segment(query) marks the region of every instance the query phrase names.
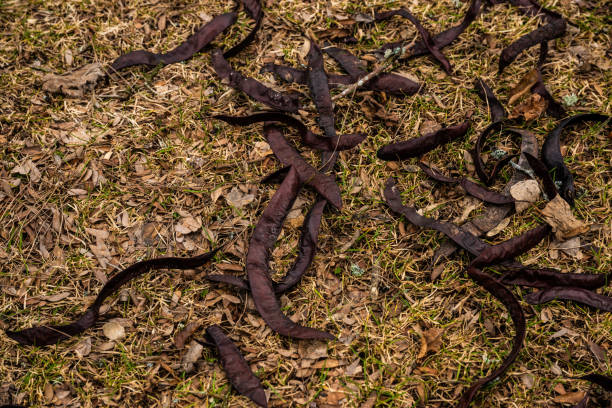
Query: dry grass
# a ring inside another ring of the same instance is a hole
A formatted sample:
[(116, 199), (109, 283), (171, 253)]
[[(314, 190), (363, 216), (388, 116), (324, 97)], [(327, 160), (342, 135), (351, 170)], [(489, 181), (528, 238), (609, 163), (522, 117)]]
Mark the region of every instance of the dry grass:
[[(251, 406), (231, 389), (213, 353), (208, 349), (192, 374), (180, 372), (183, 350), (176, 350), (172, 338), (186, 323), (201, 319), (202, 325), (221, 324), (233, 337), (269, 391), (271, 406), (357, 407), (370, 401), (375, 407), (449, 406), (473, 379), (485, 374), (509, 350), (512, 326), (504, 307), (464, 277), (467, 256), (459, 253), (446, 262), (440, 280), (430, 283), (430, 258), (442, 239), (439, 234), (404, 225), (381, 203), (381, 187), (388, 175), (397, 175), (409, 201), (449, 221), (462, 214), (462, 196), (450, 188), (434, 188), (412, 164), (388, 165), (376, 159), (374, 151), (384, 143), (414, 136), (424, 121), (454, 124), (473, 111), (474, 125), (468, 140), (431, 153), (428, 159), (445, 168), (465, 169), (464, 152), (488, 122), (487, 112), (471, 88), (474, 77), (481, 76), (505, 102), (510, 88), (536, 63), (536, 49), (521, 56), (502, 77), (497, 77), (497, 57), (503, 46), (536, 27), (536, 21), (518, 14), (512, 7), (501, 5), (484, 14), (446, 52), (457, 74), (448, 78), (429, 58), (419, 58), (397, 68), (427, 84), (426, 92), (413, 97), (399, 98), (363, 93), (337, 103), (337, 122), (340, 132), (368, 131), (369, 137), (355, 152), (342, 153), (337, 176), (346, 202), (343, 210), (325, 215), (315, 264), (298, 288), (281, 299), (286, 312), (305, 324), (328, 329), (340, 339), (326, 345), (290, 341), (270, 333), (247, 296), (204, 283), (199, 272), (155, 272), (130, 284), (123, 295), (110, 301), (105, 317), (126, 325), (127, 337), (109, 344), (99, 325), (78, 338), (45, 349), (22, 347), (0, 335), (0, 403), (14, 399), (35, 406), (137, 406), (224, 407)], [(101, 85), (88, 97), (78, 100), (45, 95), (40, 88), (44, 73), (67, 71), (65, 51), (74, 53), (73, 68), (93, 61), (108, 62), (130, 49), (168, 50), (192, 32), (207, 17), (227, 8), (226, 2), (122, 2), (71, 0), (62, 2), (0, 1), (0, 185), (0, 261), (0, 328), (25, 328), (38, 323), (67, 321), (92, 300), (106, 277), (137, 260), (168, 254), (197, 254), (220, 242), (237, 239), (205, 272), (242, 266), (250, 231), (274, 189), (257, 182), (279, 164), (253, 147), (262, 140), (260, 127), (237, 129), (211, 120), (212, 113), (239, 114), (262, 108), (244, 96), (233, 92), (215, 78), (206, 54), (152, 73), (139, 69), (124, 73), (120, 80)], [(529, 324), (526, 346), (507, 375), (480, 395), (474, 407), (552, 407), (561, 385), (568, 391), (586, 390), (588, 385), (568, 378), (591, 372), (611, 373), (610, 357), (599, 362), (588, 342), (611, 349), (612, 318), (607, 314), (556, 302), (538, 308), (524, 304)], [(609, 271), (611, 265), (610, 148), (603, 133), (583, 127), (565, 136), (580, 194), (575, 214), (595, 226), (582, 240), (600, 252), (583, 248), (585, 259), (552, 259), (547, 240), (522, 259), (571, 271)], [(604, 2), (557, 0), (544, 3), (571, 19), (568, 35), (554, 44), (544, 78), (558, 100), (575, 93), (579, 101), (570, 110), (610, 112), (611, 74), (593, 65), (589, 71), (570, 51), (571, 47), (586, 46), (595, 62), (611, 44)], [(232, 62), (242, 71), (273, 84), (273, 78), (257, 74), (264, 61), (285, 59), (291, 64), (300, 65), (304, 32), (324, 31), (337, 16), (369, 9), (355, 1), (305, 2), (285, 0), (267, 3), (265, 23), (256, 43)], [(435, 32), (459, 20), (465, 7), (448, 0), (415, 3), (409, 7)], [(362, 42), (352, 49), (360, 55), (389, 40), (415, 37), (414, 29), (403, 20), (359, 30)], [(292, 262), (299, 230), (289, 221), (274, 253), (273, 267), (282, 271)], [(493, 243), (528, 229), (539, 218), (536, 209), (515, 216)], [(223, 197), (236, 185), (255, 192), (255, 201), (242, 209), (231, 208)], [(424, 332), (441, 329), (441, 350), (419, 357)], [(187, 237), (175, 232), (175, 226), (189, 216), (201, 217), (203, 227)], [(545, 116), (526, 125), (542, 139), (555, 122)], [(225, 41), (228, 45), (249, 30), (244, 15)], [(92, 136), (83, 147), (70, 144), (70, 134)], [(81, 358), (74, 352), (89, 338), (92, 353)], [(25, 176), (12, 170), (30, 162), (37, 168)], [(376, 2), (370, 6), (396, 7), (399, 3)], [(357, 239), (346, 252), (338, 250), (357, 235)], [(215, 202), (210, 194), (221, 188), (224, 194)], [(166, 29), (159, 30), (159, 17), (166, 16)]]

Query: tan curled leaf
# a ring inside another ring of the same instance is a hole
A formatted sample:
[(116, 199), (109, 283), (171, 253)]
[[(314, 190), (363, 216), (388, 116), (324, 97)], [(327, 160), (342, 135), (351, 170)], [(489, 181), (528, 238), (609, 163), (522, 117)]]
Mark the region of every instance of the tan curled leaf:
[(507, 217), (502, 220), (499, 224), (489, 231), (486, 234), (487, 237), (492, 237), (498, 234), (508, 226), (510, 222), (511, 218), (512, 217)]
[(201, 326), (201, 321), (192, 322), (188, 323), (185, 327), (176, 334), (174, 338), (174, 342), (177, 349), (181, 349), (184, 348), (186, 340)]
[(175, 228), (176, 232), (185, 235), (194, 232), (198, 231), (202, 226), (202, 222), (201, 217), (195, 217), (189, 216), (184, 218), (183, 218)]
[(99, 79), (104, 78), (105, 74), (100, 63), (92, 63), (84, 66), (78, 69), (68, 73), (60, 75), (52, 74), (46, 75), (43, 79), (43, 90), (52, 93), (60, 93), (70, 97), (82, 97), (84, 93), (93, 89)]
[(569, 205), (560, 195), (556, 195), (554, 199), (549, 202), (541, 212), (544, 219), (552, 228), (556, 238), (560, 241), (565, 241), (570, 238), (581, 234), (589, 230), (589, 226), (583, 222), (575, 218)]
[(192, 340), (189, 345), (189, 349), (187, 351), (183, 356), (181, 363), (181, 369), (187, 373), (193, 372), (194, 368), (194, 363), (201, 357), (203, 349), (202, 345), (194, 340)]
[(229, 194), (225, 197), (228, 204), (234, 207), (238, 208), (242, 208), (254, 201), (255, 197), (253, 194), (247, 193), (243, 193), (238, 187), (233, 187)]
[(525, 75), (519, 82), (510, 92), (510, 97), (508, 102), (510, 106), (516, 101), (523, 95), (529, 91), (533, 85), (535, 85), (539, 79), (540, 75), (538, 69), (534, 68)]

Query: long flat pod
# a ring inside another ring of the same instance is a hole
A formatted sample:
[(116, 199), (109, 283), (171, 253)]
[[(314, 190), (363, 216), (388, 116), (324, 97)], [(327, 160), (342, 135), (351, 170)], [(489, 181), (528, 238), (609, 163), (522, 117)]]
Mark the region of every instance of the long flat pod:
[(492, 191), (466, 178), (467, 177), (455, 178), (445, 176), (436, 169), (428, 166), (421, 162), (419, 162), (420, 168), (431, 178), (440, 182), (452, 184), (458, 184), (469, 194), (485, 202), (498, 205), (509, 204), (514, 202), (513, 198), (494, 191)]
[(534, 173), (542, 182), (543, 190), (548, 200), (551, 200), (555, 198), (557, 194), (557, 189), (554, 182), (545, 165), (542, 161), (538, 159), (534, 156), (528, 153), (525, 153), (525, 157), (527, 158), (528, 162)]
[(118, 71), (131, 66), (138, 65), (146, 65), (154, 67), (160, 64), (170, 64), (186, 60), (190, 58), (205, 47), (221, 33), (233, 24), (236, 20), (238, 14), (231, 12), (214, 17), (210, 22), (206, 24), (184, 42), (172, 50), (167, 53), (159, 54), (154, 53), (144, 50), (138, 50), (120, 56), (110, 66), (112, 70)]
[(569, 287), (578, 287), (593, 290), (610, 284), (610, 276), (606, 274), (564, 273), (554, 269), (548, 268), (521, 268), (514, 270), (510, 270), (504, 273), (501, 279), (504, 284), (541, 288), (548, 288), (560, 286)]
[(262, 103), (275, 109), (287, 112), (296, 113), (299, 106), (298, 100), (295, 96), (273, 90), (255, 79), (247, 77), (232, 68), (220, 49), (216, 49), (212, 55), (213, 66), (217, 75), (223, 79), (228, 81), (230, 86), (243, 92), (254, 99)]
[(221, 120), (233, 125), (245, 126), (261, 122), (279, 122), (296, 129), (300, 134), (303, 143), (312, 148), (319, 150), (336, 151), (347, 150), (355, 147), (365, 139), (366, 135), (362, 133), (348, 134), (328, 138), (317, 135), (310, 131), (306, 125), (298, 119), (286, 114), (279, 112), (263, 112), (241, 117), (221, 115), (214, 116), (214, 118)]
[[(462, 32), (476, 19), (482, 7), (482, 0), (472, 0), (461, 23), (442, 32), (434, 36), (433, 39), (434, 43), (439, 50), (447, 46), (457, 39)], [(412, 58), (429, 54), (429, 49), (423, 40), (419, 40), (413, 45), (409, 49), (407, 53), (405, 53), (403, 58)], [(388, 49), (392, 49), (403, 46), (403, 42), (397, 42), (393, 43), (387, 44), (377, 52), (383, 53)]]
[(560, 146), (560, 136), (564, 129), (570, 125), (587, 121), (603, 122), (609, 120), (610, 116), (594, 113), (586, 113), (572, 116), (561, 121), (547, 136), (543, 145), (541, 154), (542, 160), (550, 171), (552, 171), (555, 179), (561, 182), (560, 194), (570, 205), (574, 205), (575, 191), (573, 176), (564, 162)]
[(99, 317), (99, 311), (105, 299), (117, 292), (122, 285), (152, 270), (165, 269), (178, 269), (182, 270), (200, 267), (209, 261), (218, 250), (213, 251), (194, 257), (187, 258), (171, 257), (153, 259), (139, 262), (128, 267), (111, 278), (103, 287), (93, 303), (77, 320), (67, 325), (55, 326), (38, 326), (20, 331), (6, 331), (7, 336), (21, 344), (43, 346), (53, 344), (79, 334), (94, 325)]
[(247, 13), (255, 22), (254, 26), (247, 36), (237, 44), (230, 49), (224, 52), (224, 57), (229, 58), (233, 57), (245, 48), (254, 40), (257, 33), (261, 25), (263, 18), (263, 11), (260, 4), (258, 0), (240, 0)]
[(382, 160), (392, 161), (403, 160), (414, 157), (419, 157), (435, 148), (461, 138), (466, 134), (469, 127), (469, 119), (461, 124), (455, 126), (444, 128), (426, 135), (401, 142), (394, 143), (384, 146), (377, 151), (377, 157)]
[(495, 162), (492, 170), (488, 173), (486, 171), (484, 162), (482, 158), (482, 150), (487, 139), (491, 134), (498, 131), (505, 132), (522, 137), (524, 134), (524, 130), (512, 127), (503, 127), (507, 123), (504, 121), (499, 121), (493, 123), (483, 130), (477, 139), (474, 149), (470, 150), (470, 153), (473, 159), (476, 173), (481, 181), (487, 186), (492, 184), (503, 167), (511, 161), (517, 155), (509, 155)]
[[(362, 85), (364, 89), (374, 91), (385, 92), (394, 95), (412, 95), (418, 92), (423, 86), (415, 82), (404, 76), (393, 73), (383, 73)], [(261, 70), (261, 72), (271, 72), (278, 78), (285, 82), (291, 83), (308, 84), (307, 71), (283, 65), (268, 63)], [(328, 85), (330, 89), (340, 86), (348, 86), (360, 80), (354, 78), (349, 75), (328, 74)]]
[(511, 291), (494, 278), (475, 267), (468, 268), (468, 276), (500, 301), (507, 309), (513, 321), (515, 331), (512, 348), (510, 352), (504, 359), (500, 365), (487, 376), (478, 380), (471, 385), (469, 389), (464, 392), (456, 408), (467, 408), (470, 404), (477, 392), (484, 386), (494, 380), (507, 371), (507, 370), (517, 357), (523, 345), (526, 334), (526, 323), (524, 314), (520, 304)]
[(321, 51), (312, 38), (310, 41), (310, 48), (307, 56), (308, 60), (308, 73), (307, 77), (308, 83), (316, 109), (319, 115), (318, 122), (325, 135), (330, 138), (334, 137), (336, 133), (332, 99), (330, 94), (327, 75), (324, 69), (323, 57)]
[(499, 68), (499, 73), (502, 73), (505, 68), (513, 62), (520, 53), (533, 46), (562, 36), (565, 32), (567, 24), (565, 20), (560, 15), (559, 18), (554, 19), (547, 24), (529, 33), (524, 35), (504, 49), (500, 55)]
[(395, 213), (405, 216), (408, 221), (413, 224), (423, 228), (429, 228), (441, 232), (451, 239), (459, 246), (473, 255), (478, 256), (485, 248), (489, 247), (489, 245), (470, 233), (451, 223), (443, 222), (420, 215), (414, 208), (402, 204), (401, 193), (397, 187), (394, 178), (389, 178), (385, 184), (384, 197), (387, 204)]
[(403, 8), (384, 12), (376, 13), (375, 18), (378, 21), (387, 19), (393, 16), (401, 16), (409, 20), (415, 27), (421, 36), (422, 42), (425, 46), (430, 54), (439, 62), (447, 74), (451, 75), (452, 69), (451, 65), (445, 56), (443, 55), (435, 41), (432, 37), (428, 30), (426, 30), (415, 16), (407, 10)]
[(293, 322), (282, 313), (279, 302), (275, 295), (273, 284), (269, 274), (269, 258), (271, 250), (280, 232), (284, 219), (291, 208), (300, 189), (301, 184), (296, 170), (292, 166), (285, 179), (271, 199), (253, 232), (250, 242), (246, 260), (246, 268), (250, 287), (254, 302), (257, 309), (270, 328), (281, 335), (302, 339), (334, 339), (332, 335), (326, 332), (302, 326)]
[(485, 83), (483, 79), (477, 78), (474, 83), (475, 85), (475, 89), (478, 95), (487, 105), (490, 111), (491, 117), (492, 122), (498, 122), (502, 120), (506, 117), (506, 113), (504, 108), (499, 101), (495, 95), (490, 87)]
[(239, 393), (249, 398), (261, 407), (267, 407), (267, 400), (265, 392), (260, 381), (251, 370), (248, 364), (235, 344), (227, 337), (219, 326), (214, 325), (207, 328), (206, 332), (216, 345), (223, 368), (230, 382)]
[(536, 245), (550, 233), (551, 229), (549, 225), (544, 224), (527, 231), (516, 237), (510, 239), (499, 244), (490, 246), (484, 250), (473, 260), (471, 265), (477, 268), (483, 266), (501, 263), (501, 262), (512, 259), (524, 253)]
[(271, 148), (276, 156), (284, 166), (292, 166), (296, 171), (301, 182), (312, 186), (320, 195), (324, 197), (333, 205), (340, 210), (342, 203), (340, 190), (333, 177), (318, 171), (303, 159), (297, 150), (290, 145), (281, 132), (280, 129), (272, 125), (266, 125), (264, 128), (264, 134)]
[[(278, 282), (273, 283), (275, 294), (279, 295), (284, 293), (297, 285), (313, 261), (316, 250), (317, 242), (323, 211), (327, 202), (324, 198), (319, 198), (315, 203), (309, 212), (304, 221), (298, 247), (298, 255), (295, 262), (282, 279)], [(248, 281), (232, 275), (220, 274), (208, 275), (205, 278), (211, 281), (227, 284), (243, 290), (250, 290)]]
[[(461, 228), (470, 232), (477, 236), (481, 236), (496, 227), (505, 218), (512, 212), (514, 206), (510, 205), (491, 205), (486, 207), (483, 214), (474, 219), (463, 224)], [(507, 195), (513, 185), (527, 178), (527, 174), (517, 168), (525, 169), (527, 171), (531, 170), (525, 154), (537, 155), (539, 150), (537, 139), (533, 133), (522, 129), (518, 129), (521, 135), (521, 154), (518, 160), (518, 167), (513, 169), (513, 173), (511, 178), (505, 186), (502, 192)], [(435, 253), (433, 261), (434, 264), (441, 258), (450, 256), (457, 247), (451, 242), (446, 240)]]
[(612, 312), (612, 297), (607, 296), (595, 293), (591, 290), (582, 288), (574, 287), (559, 286), (544, 289), (536, 292), (531, 293), (525, 296), (525, 300), (531, 304), (541, 304), (549, 302), (553, 300), (568, 300), (584, 304), (591, 307), (608, 312)]

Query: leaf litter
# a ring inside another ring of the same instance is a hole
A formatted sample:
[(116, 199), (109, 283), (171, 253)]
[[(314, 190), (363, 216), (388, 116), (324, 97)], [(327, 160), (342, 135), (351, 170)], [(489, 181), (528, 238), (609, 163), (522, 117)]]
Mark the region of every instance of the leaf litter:
[[(340, 190), (334, 179), (338, 148), (345, 138), (336, 136), (335, 108), (330, 95), (331, 84), (350, 85), (397, 95), (416, 93), (415, 85), (392, 73), (382, 73), (366, 82), (359, 79), (366, 75), (364, 65), (348, 51), (329, 46), (324, 50), (338, 61), (349, 77), (329, 75), (325, 71), (322, 53), (312, 37), (307, 55), (308, 70), (271, 68), (285, 79), (309, 85), (323, 136), (316, 136), (295, 118), (278, 116), (269, 118), (299, 128), (306, 145), (320, 151), (322, 170), (309, 165), (275, 125), (265, 124), (264, 133), (273, 152), (285, 166), (276, 176), (281, 182), (253, 231), (246, 256), (247, 281), (228, 275), (204, 275), (210, 279), (236, 285), (250, 292), (255, 307), (272, 330), (289, 337), (305, 339), (334, 339), (330, 333), (296, 324), (283, 313), (278, 296), (296, 285), (313, 261), (323, 210), (328, 202), (340, 210), (341, 205)], [(466, 226), (459, 226), (422, 215), (416, 208), (403, 205), (394, 181), (390, 179), (385, 187), (384, 198), (391, 209), (415, 225), (440, 231), (475, 257), (467, 268), (467, 276), (506, 306), (515, 327), (512, 350), (489, 375), (473, 383), (457, 401), (458, 407), (467, 407), (481, 388), (505, 372), (518, 356), (526, 334), (526, 322), (520, 303), (506, 284), (540, 288), (524, 297), (529, 303), (544, 303), (554, 299), (570, 300), (610, 312), (610, 297), (593, 292), (608, 283), (605, 274), (567, 274), (548, 268), (526, 267), (515, 259), (539, 243), (552, 229), (544, 224), (494, 246), (481, 240)], [(572, 217), (570, 207), (575, 197), (571, 175), (563, 163), (558, 138), (563, 127), (578, 120), (573, 117), (562, 122), (548, 137), (542, 152), (543, 165), (537, 158), (537, 152), (527, 153), (528, 132), (523, 129), (502, 127), (505, 111), (489, 87), (481, 79), (476, 89), (490, 109), (493, 124), (478, 137), (473, 155), (477, 173), (487, 186), (493, 183), (507, 162), (525, 170), (524, 164), (511, 162), (517, 155), (503, 157), (486, 173), (481, 149), (489, 132), (505, 129), (523, 138), (522, 151), (544, 188), (550, 201), (542, 213), (560, 240), (586, 233), (588, 228)], [(532, 1), (510, 1), (528, 16), (541, 16), (546, 24), (520, 38), (502, 51), (499, 66), (500, 73), (527, 48), (541, 44), (541, 57), (532, 79), (510, 93), (512, 101), (531, 90), (530, 105), (522, 105), (510, 117), (520, 114), (529, 120), (539, 117), (546, 108), (554, 115), (554, 101), (543, 85), (540, 69), (548, 50), (548, 41), (565, 34), (566, 19)], [(6, 331), (7, 335), (22, 344), (49, 345), (79, 334), (98, 321), (103, 301), (130, 280), (152, 269), (193, 269), (203, 265), (216, 254), (216, 250), (200, 256), (188, 258), (167, 257), (138, 262), (118, 273), (107, 282), (94, 302), (76, 322), (62, 326), (41, 326), (19, 331)], [(214, 50), (213, 66), (218, 76), (256, 100), (275, 109), (296, 114), (301, 106), (295, 94), (277, 91), (233, 69), (226, 59), (236, 55), (252, 42), (261, 27), (263, 13), (259, 1), (245, 0), (240, 3), (255, 25), (245, 38), (228, 51)], [(281, 282), (276, 285), (270, 278), (269, 257), (282, 230), (283, 223), (304, 185), (310, 185), (317, 191), (317, 199), (304, 221), (296, 262)], [(411, 20), (422, 39), (396, 54), (405, 59), (430, 53), (450, 75), (452, 66), (440, 50), (458, 38), (481, 12), (481, 1), (474, 0), (470, 4), (461, 24), (435, 35), (430, 34), (413, 14), (406, 9), (378, 12), (372, 17), (363, 16), (355, 19), (367, 23), (378, 22), (399, 15)], [(238, 15), (234, 12), (215, 17), (175, 49), (165, 54), (138, 51), (121, 56), (111, 65), (116, 71), (136, 64), (155, 66), (187, 60), (234, 24)], [(267, 406), (267, 398), (261, 384), (237, 349), (218, 326), (212, 325), (205, 330), (216, 346), (228, 378), (237, 391), (262, 406)], [(435, 131), (419, 138), (385, 146), (377, 152), (379, 158), (387, 160), (418, 158), (438, 147), (466, 136), (470, 122)], [(448, 177), (421, 163), (422, 168), (433, 180), (461, 185), (466, 192), (487, 203), (499, 206), (516, 204), (514, 195), (529, 203), (537, 202), (534, 184), (519, 192), (516, 182), (507, 185), (508, 196), (485, 188), (465, 178)], [(46, 82), (42, 89), (78, 98), (90, 91), (104, 74), (100, 67), (86, 69)], [(192, 372), (204, 349), (198, 341), (192, 339), (180, 365), (185, 372)], [(442, 329), (429, 329), (422, 334), (425, 353), (441, 351)], [(182, 235), (197, 233), (202, 227), (202, 218), (187, 216), (175, 228)], [(110, 341), (120, 340), (126, 335), (122, 324), (112, 320), (101, 328)], [(241, 209), (254, 200), (254, 194), (239, 197), (236, 187), (226, 196), (228, 204)], [(190, 323), (174, 337), (179, 350), (199, 327), (199, 323)], [(587, 405), (589, 393), (565, 394), (562, 401)], [(547, 169), (561, 173), (561, 196), (550, 190), (552, 182)], [(333, 384), (327, 401), (336, 403), (343, 400), (344, 391)], [(488, 231), (492, 236), (502, 232), (508, 209)], [(594, 374), (583, 378), (609, 389), (609, 379)], [(39, 170), (32, 164), (28, 169), (17, 168), (17, 174), (40, 178)], [(485, 268), (496, 264), (505, 271), (501, 278), (485, 272)], [(363, 136), (347, 137), (346, 150), (365, 140)], [(45, 297), (50, 302), (64, 300), (67, 292)], [(91, 346), (84, 343), (78, 353), (82, 359), (89, 354)], [(606, 115), (593, 114), (584, 120), (608, 120)], [(342, 364), (329, 359), (321, 367), (333, 368)], [(161, 32), (166, 26), (165, 14), (157, 23)], [(365, 272), (357, 263), (351, 263), (350, 270), (360, 268), (360, 279)], [(64, 53), (67, 66), (72, 65), (74, 56)], [(76, 195), (86, 195), (88, 190), (72, 188)], [(350, 365), (353, 376), (358, 374), (360, 365)], [(417, 389), (420, 398), (425, 398), (425, 388)], [(387, 51), (403, 43), (385, 45)], [(105, 241), (96, 236), (98, 248)], [(233, 324), (233, 319), (226, 309), (226, 317)], [(181, 298), (172, 296), (174, 306)]]

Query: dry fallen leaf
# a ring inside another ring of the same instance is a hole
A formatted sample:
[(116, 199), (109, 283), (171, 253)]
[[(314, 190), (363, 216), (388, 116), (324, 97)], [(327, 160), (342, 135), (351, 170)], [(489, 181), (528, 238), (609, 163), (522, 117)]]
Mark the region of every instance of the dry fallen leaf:
[(538, 69), (534, 68), (525, 75), (519, 82), (510, 92), (510, 97), (508, 103), (510, 106), (516, 101), (523, 95), (529, 91), (536, 83), (539, 79), (540, 75)]
[(184, 348), (186, 340), (201, 326), (201, 322), (197, 321), (195, 322), (191, 322), (187, 324), (184, 328), (175, 335), (174, 340), (175, 346), (179, 349)]
[(102, 78), (106, 75), (104, 72), (100, 63), (91, 63), (71, 72), (62, 75), (50, 74), (43, 77), (43, 90), (52, 93), (60, 93), (70, 97), (78, 98), (83, 96), (85, 92), (92, 90), (95, 86), (98, 80)]
[(580, 237), (574, 237), (564, 242), (554, 241), (556, 242), (551, 243), (551, 250), (560, 250), (567, 255), (578, 260), (585, 258), (581, 250), (580, 251), (581, 246), (581, 242)]
[(541, 212), (544, 219), (552, 228), (556, 238), (560, 241), (565, 241), (570, 238), (581, 234), (589, 230), (589, 226), (583, 222), (575, 218), (569, 205), (560, 195), (556, 195), (554, 199), (549, 202)]
[(487, 237), (492, 237), (498, 234), (508, 226), (510, 222), (511, 218), (512, 217), (507, 217), (502, 220), (499, 224), (489, 231), (486, 234)]
[(102, 327), (104, 335), (111, 340), (117, 340), (123, 338), (125, 335), (125, 331), (124, 327), (120, 324), (116, 322), (109, 322), (105, 324)]
[(202, 222), (201, 217), (194, 217), (190, 216), (182, 219), (175, 227), (175, 231), (181, 234), (186, 235), (190, 233), (198, 231), (202, 226)]
[(530, 179), (528, 180), (521, 181), (511, 186), (510, 191), (510, 195), (516, 200), (515, 202), (516, 212), (519, 213), (530, 207), (530, 205), (538, 200), (541, 194), (541, 191), (538, 182), (535, 180)]
[(582, 400), (583, 399), (584, 399), (586, 393), (582, 391), (578, 391), (576, 392), (566, 393), (555, 397), (554, 396), (553, 401), (557, 403), (572, 404), (576, 404)]
[(90, 337), (86, 337), (77, 344), (74, 349), (75, 354), (80, 358), (88, 356), (91, 352), (92, 344), (91, 338)]
[(233, 187), (229, 194), (225, 197), (228, 204), (236, 208), (242, 208), (254, 201), (255, 197), (253, 194), (248, 193), (244, 193), (237, 187)]
[(194, 368), (194, 363), (201, 357), (203, 349), (202, 345), (194, 340), (192, 340), (189, 345), (189, 349), (187, 351), (183, 356), (181, 363), (181, 369), (187, 373), (193, 372)]
[(441, 350), (442, 344), (442, 339), (443, 329), (436, 328), (432, 328), (424, 331), (424, 337), (427, 343), (427, 351), (435, 353)]
[(548, 101), (538, 94), (533, 94), (526, 100), (514, 108), (508, 117), (510, 119), (514, 119), (523, 116), (527, 122), (528, 121), (535, 119), (541, 116), (543, 112), (545, 112), (548, 105)]

